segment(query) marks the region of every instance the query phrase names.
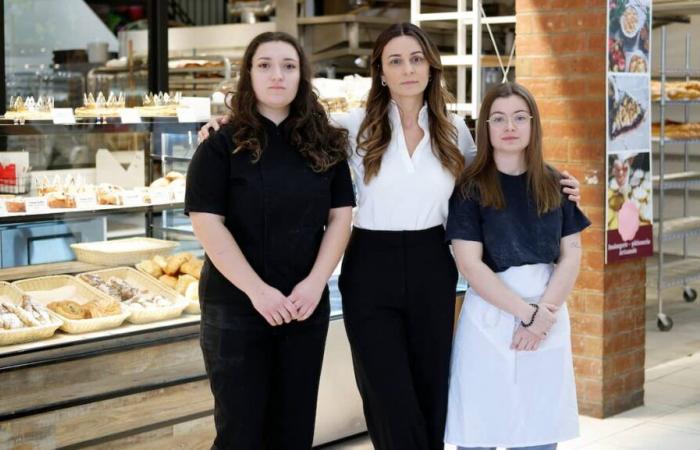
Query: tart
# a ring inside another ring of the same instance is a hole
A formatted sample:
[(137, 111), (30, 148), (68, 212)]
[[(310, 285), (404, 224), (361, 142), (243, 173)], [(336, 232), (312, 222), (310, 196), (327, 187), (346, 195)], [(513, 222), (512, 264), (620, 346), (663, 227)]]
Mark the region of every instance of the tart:
[(644, 119), (645, 115), (645, 111), (642, 107), (640, 103), (627, 94), (624, 94), (620, 101), (614, 103), (611, 113), (611, 119), (610, 136), (613, 139), (626, 132), (634, 129), (639, 126)]

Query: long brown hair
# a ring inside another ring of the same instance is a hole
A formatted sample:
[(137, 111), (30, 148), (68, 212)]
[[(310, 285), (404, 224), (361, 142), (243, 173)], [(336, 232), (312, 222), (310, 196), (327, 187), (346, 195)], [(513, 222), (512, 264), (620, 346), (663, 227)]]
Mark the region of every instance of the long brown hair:
[(437, 47), (423, 30), (411, 23), (400, 23), (392, 25), (382, 32), (376, 40), (370, 62), (372, 83), (368, 96), (365, 117), (360, 126), (357, 138), (357, 152), (364, 151), (363, 164), (365, 171), (364, 180), (367, 184), (380, 170), (382, 158), (388, 147), (391, 137), (391, 126), (389, 120), (390, 93), (388, 88), (381, 85), (382, 63), (381, 57), (385, 46), (393, 39), (400, 36), (410, 36), (417, 40), (430, 66), (430, 78), (424, 93), (424, 99), (427, 103), (429, 122), (429, 130), (432, 141), (432, 151), (440, 159), (442, 166), (452, 173), (456, 179), (464, 168), (464, 158), (457, 145), (457, 131), (450, 118), (446, 106), (447, 99), (453, 98), (442, 85), (443, 69)]
[(287, 43), (294, 47), (299, 57), (300, 69), (300, 79), (297, 93), (290, 106), (288, 124), (291, 143), (309, 163), (314, 171), (322, 172), (339, 162), (346, 159), (349, 142), (347, 130), (332, 126), (329, 122), (329, 118), (313, 89), (311, 81), (312, 74), (309, 62), (303, 50), (295, 38), (286, 33), (280, 32), (266, 32), (258, 35), (250, 42), (243, 56), (237, 89), (232, 98), (229, 107), (231, 111), (231, 124), (233, 128), (234, 153), (246, 150), (251, 152), (253, 162), (258, 162), (266, 145), (266, 134), (257, 109), (258, 102), (253, 88), (251, 74), (253, 57), (259, 46), (265, 43), (278, 41)]
[(457, 183), (463, 197), (477, 197), (481, 205), (498, 209), (505, 208), (505, 202), (490, 140), (487, 120), (495, 100), (515, 95), (523, 99), (528, 106), (532, 117), (530, 139), (525, 152), (528, 191), (533, 197), (536, 203), (538, 214), (541, 215), (560, 206), (561, 198), (559, 181), (561, 177), (553, 168), (545, 163), (542, 151), (542, 129), (539, 111), (533, 96), (525, 87), (516, 83), (504, 83), (489, 90), (483, 99), (476, 127), (476, 139), (477, 153), (473, 162), (465, 169)]

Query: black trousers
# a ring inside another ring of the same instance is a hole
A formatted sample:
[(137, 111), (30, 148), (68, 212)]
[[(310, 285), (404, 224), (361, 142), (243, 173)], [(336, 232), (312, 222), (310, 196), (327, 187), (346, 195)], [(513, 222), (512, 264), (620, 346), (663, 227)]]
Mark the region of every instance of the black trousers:
[(345, 326), (351, 347), (356, 380), (362, 399), (370, 437), (376, 450), (442, 450), (447, 406), (449, 367), (456, 292), (457, 271), (441, 226), (421, 231), (369, 231), (355, 228), (345, 255), (339, 285), (342, 296)]
[[(215, 414), (216, 437), (212, 450), (308, 450), (312, 448), (319, 383), (329, 321), (329, 306), (326, 292), (316, 312), (306, 321), (271, 327), (259, 316), (238, 316), (225, 328), (208, 324), (203, 319), (201, 327), (201, 344), (206, 369), (215, 402)], [(203, 316), (216, 314), (211, 305), (203, 308)]]

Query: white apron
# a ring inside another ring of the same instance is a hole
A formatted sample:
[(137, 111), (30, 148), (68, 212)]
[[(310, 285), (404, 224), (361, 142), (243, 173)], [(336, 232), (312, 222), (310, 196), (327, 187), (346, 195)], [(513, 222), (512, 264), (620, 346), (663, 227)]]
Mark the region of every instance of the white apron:
[[(561, 442), (578, 436), (578, 414), (571, 348), (569, 315), (565, 303), (557, 314), (557, 320), (537, 351), (531, 352), (510, 350), (510, 345), (519, 320), (487, 302), (469, 288), (465, 297), (453, 346), (445, 442), (464, 447), (523, 447)], [(496, 275), (509, 287), (530, 303), (537, 303), (544, 292), (552, 272), (552, 264), (535, 264), (510, 268)]]

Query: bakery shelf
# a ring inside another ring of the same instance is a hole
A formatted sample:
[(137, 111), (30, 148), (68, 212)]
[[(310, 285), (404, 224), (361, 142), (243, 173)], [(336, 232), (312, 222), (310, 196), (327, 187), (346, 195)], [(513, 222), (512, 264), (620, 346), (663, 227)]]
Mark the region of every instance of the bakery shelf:
[(71, 274), (97, 270), (105, 268), (104, 266), (74, 261), (45, 264), (38, 264), (26, 266), (3, 268), (0, 272), (0, 281), (14, 281), (18, 280), (45, 276)]
[(164, 133), (181, 133), (200, 128), (205, 122), (179, 122), (177, 117), (171, 118), (142, 118), (142, 123), (122, 123), (120, 118), (106, 118), (104, 123), (98, 123), (96, 119), (76, 119), (76, 124), (67, 125), (54, 123), (50, 121), (36, 121), (28, 120), (21, 124), (17, 124), (12, 120), (0, 119), (0, 136), (44, 135), (86, 134), (97, 133), (131, 133), (136, 132), (149, 133), (153, 132)]
[[(681, 189), (691, 185), (700, 184), (700, 171), (688, 171), (684, 172), (665, 174), (663, 186), (664, 189)], [(658, 188), (660, 183), (660, 175), (655, 175), (652, 179), (655, 188)]]
[(184, 202), (169, 202), (159, 204), (131, 206), (122, 206), (102, 205), (94, 208), (86, 209), (79, 209), (75, 208), (69, 209), (57, 209), (54, 211), (49, 210), (39, 213), (9, 213), (4, 215), (0, 215), (0, 224), (5, 224), (32, 221), (59, 220), (70, 218), (93, 217), (97, 214), (120, 213), (133, 213), (160, 212), (171, 209), (184, 208)]
[[(700, 104), (700, 99), (673, 99), (671, 100), (666, 100), (664, 103), (667, 105), (683, 105)], [(655, 100), (651, 103), (657, 104), (661, 104), (661, 100)]]
[(151, 157), (155, 160), (163, 160), (177, 162), (190, 162), (192, 158), (190, 157), (184, 157), (168, 155), (152, 154)]
[[(685, 139), (677, 139), (665, 138), (664, 141), (665, 144), (673, 144), (677, 143), (682, 144), (688, 143), (689, 144), (695, 144), (700, 143), (700, 136), (699, 136), (695, 138)], [(660, 137), (658, 136), (652, 136), (652, 142), (659, 143), (660, 143)]]
[(657, 288), (665, 288), (686, 285), (691, 282), (700, 278), (700, 258), (686, 258), (668, 263), (664, 263), (661, 285), (658, 285), (658, 273), (650, 272), (647, 277), (650, 286)]
[[(666, 220), (663, 221), (662, 234), (662, 241), (669, 241), (679, 239), (688, 236), (700, 235), (700, 217), (687, 216), (678, 218)], [(654, 235), (657, 236), (659, 231), (659, 224), (657, 221), (654, 225)]]
[(155, 231), (158, 231), (170, 233), (176, 233), (194, 236), (194, 232), (190, 225), (184, 225), (180, 226), (170, 226), (162, 227), (154, 226), (151, 228)]

